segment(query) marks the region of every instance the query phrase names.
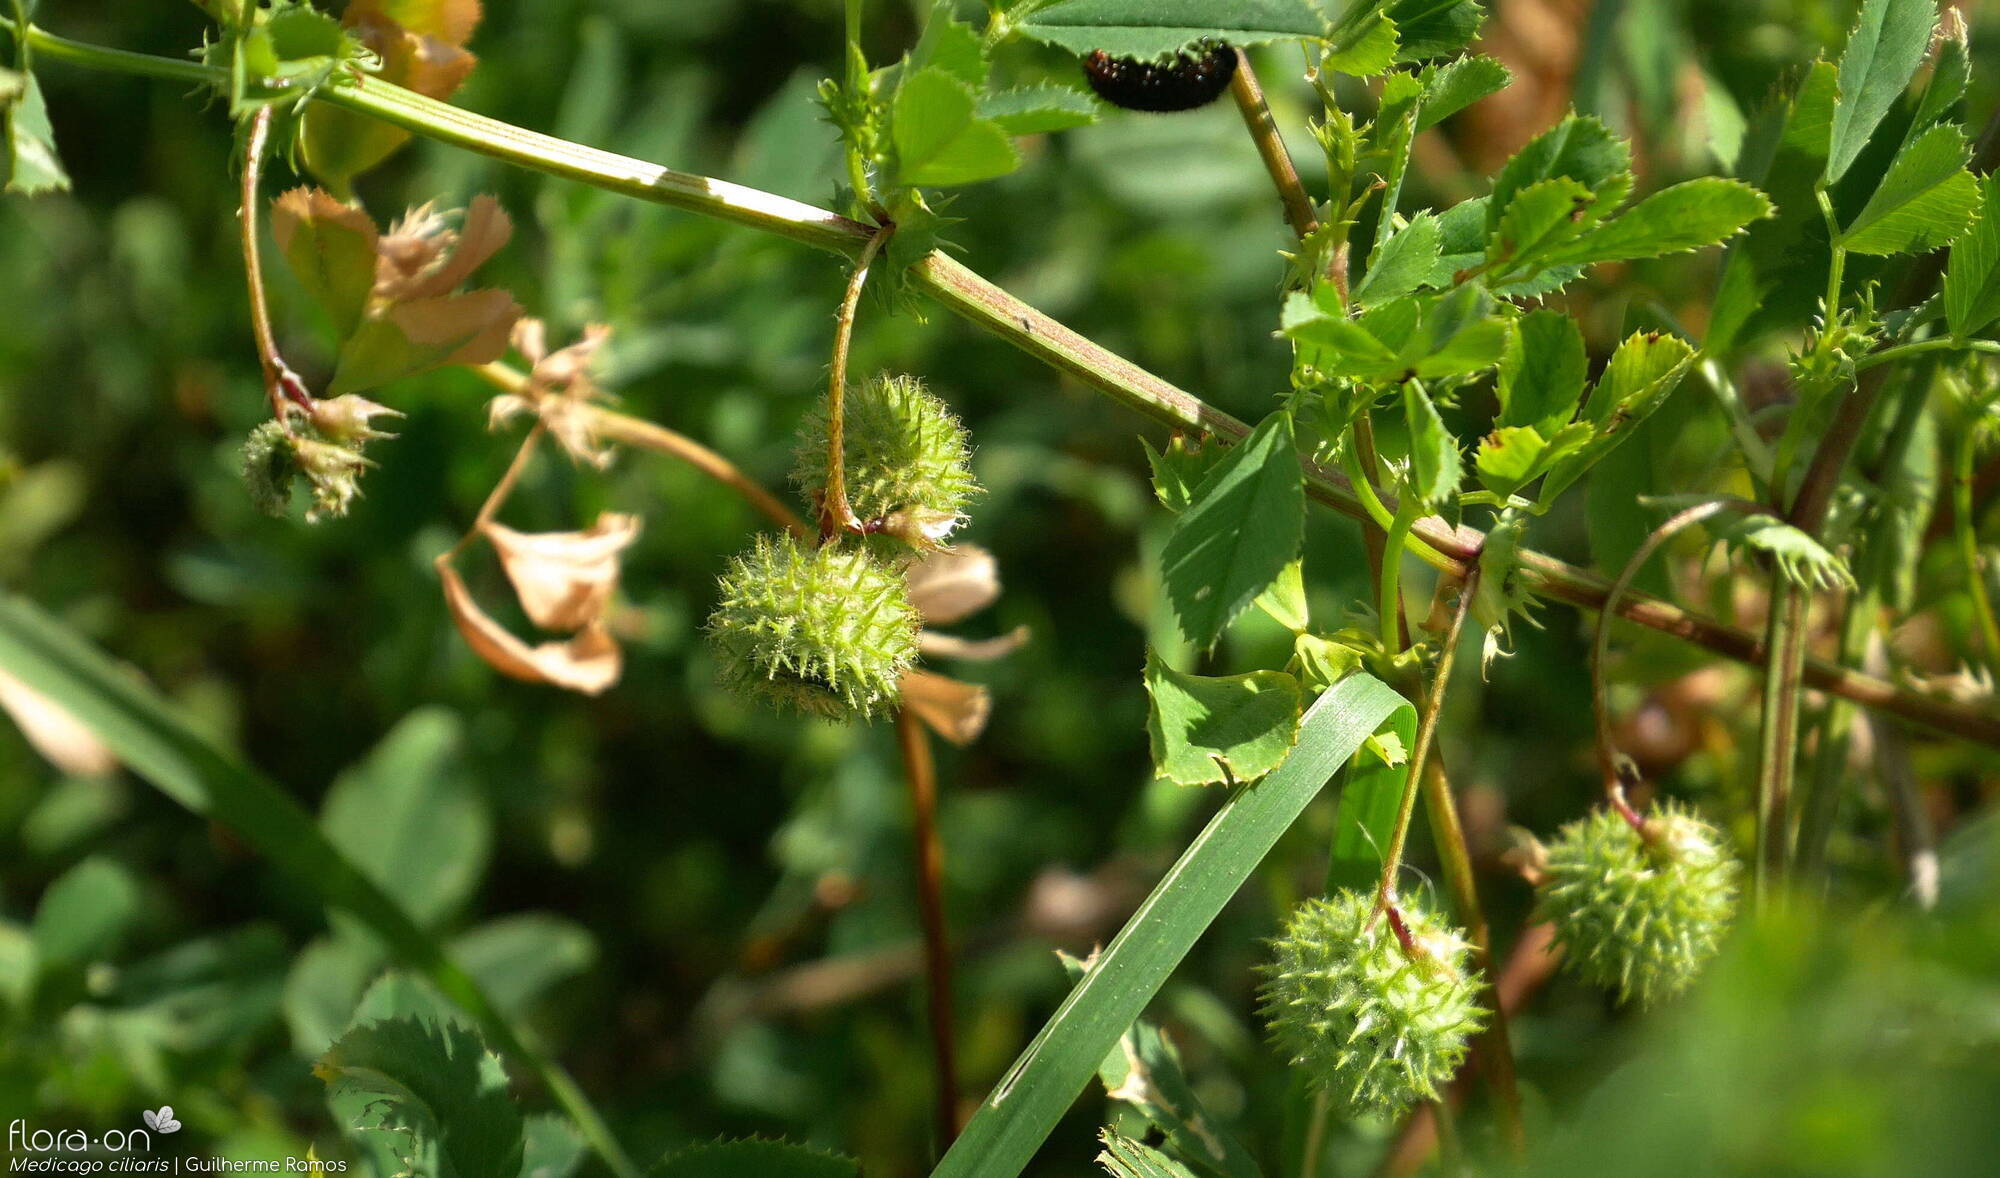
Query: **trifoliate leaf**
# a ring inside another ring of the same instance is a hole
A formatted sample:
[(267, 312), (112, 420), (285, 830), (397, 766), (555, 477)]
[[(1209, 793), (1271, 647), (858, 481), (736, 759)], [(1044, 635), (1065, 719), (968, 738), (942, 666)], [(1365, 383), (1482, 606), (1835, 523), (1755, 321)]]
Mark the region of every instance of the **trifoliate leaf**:
[(1924, 134), (1897, 156), (1870, 200), (1843, 231), (1840, 243), (1853, 252), (1868, 254), (1924, 253), (1949, 243), (1967, 228), (1981, 201), (1980, 184), (1965, 167), (1969, 151), (1962, 132), (1954, 125), (1939, 125)]

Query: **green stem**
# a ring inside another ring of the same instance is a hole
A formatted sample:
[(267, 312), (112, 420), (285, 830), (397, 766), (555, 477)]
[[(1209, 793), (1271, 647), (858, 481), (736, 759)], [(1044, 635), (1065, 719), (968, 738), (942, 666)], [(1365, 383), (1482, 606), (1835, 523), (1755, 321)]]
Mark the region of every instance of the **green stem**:
[(1787, 870), (1791, 845), (1789, 815), (1799, 737), (1800, 680), (1805, 648), (1806, 594), (1775, 568), (1770, 574), (1769, 612), (1766, 645), (1769, 654), (1764, 677), (1758, 758), (1757, 791), (1758, 824), (1755, 893), (1759, 905), (1769, 904)]
[(1455, 662), (1460, 635), (1477, 588), (1478, 572), (1476, 565), (1459, 589), (1459, 600), (1446, 635), (1441, 645), (1430, 691), (1420, 717), (1413, 748), (1410, 753), (1408, 773), (1391, 839), (1384, 856), (1382, 874), (1378, 886), (1378, 906), (1390, 905), (1395, 895), (1395, 878), (1399, 870), (1424, 771), (1435, 737)]
[(2000, 665), (2000, 623), (1997, 623), (1979, 552), (1973, 494), (1977, 437), (1977, 430), (1969, 423), (1961, 428), (1955, 449), (1953, 476), (1954, 535), (1966, 576), (1989, 667)]
[[(717, 179), (685, 173), (511, 126), (371, 79), (340, 79), (313, 97), (499, 160), (621, 194), (696, 212), (851, 256), (873, 235), (872, 228), (823, 209)], [(912, 284), (961, 317), (1137, 412), (1170, 426), (1234, 443), (1250, 432), (1243, 422), (1108, 350), (997, 287), (951, 258), (935, 252), (909, 268)], [(2000, 715), (1955, 702), (1930, 698), (1856, 671), (1808, 659), (1805, 683), (1935, 730), (2000, 749)], [(1755, 636), (1644, 594), (1629, 594), (1618, 604), (1619, 615), (1740, 662), (1756, 663), (1761, 653)], [(26, 36), (36, 51), (50, 60), (210, 86), (223, 80), (222, 71), (204, 65), (81, 44), (31, 26)], [(1532, 551), (1522, 553), (1522, 584), (1535, 595), (1594, 610), (1605, 602), (1610, 583), (1601, 576)], [(1484, 534), (1428, 516), (1412, 526), (1409, 551), (1449, 576), (1462, 576), (1477, 558)], [(1309, 464), (1306, 489), (1313, 498), (1353, 518), (1366, 514), (1359, 493), (1333, 472)]]
[(1864, 355), (1855, 361), (1855, 370), (1859, 372), (1929, 354), (1943, 352), (1968, 352), (1986, 354), (2000, 354), (2000, 341), (1981, 339), (1958, 339), (1947, 335), (1910, 343), (1894, 346)]

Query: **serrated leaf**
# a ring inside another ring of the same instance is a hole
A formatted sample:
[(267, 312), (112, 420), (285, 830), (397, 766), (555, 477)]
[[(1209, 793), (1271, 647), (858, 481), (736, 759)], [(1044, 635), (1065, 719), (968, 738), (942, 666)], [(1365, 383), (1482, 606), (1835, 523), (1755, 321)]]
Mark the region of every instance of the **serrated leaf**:
[(1178, 519), (1162, 554), (1162, 578), (1183, 633), (1199, 647), (1213, 646), (1226, 626), (1275, 580), (1299, 550), (1304, 524), (1303, 476), (1289, 414), (1280, 411), (1267, 418), (1245, 441), (1231, 448), (1196, 489), (1189, 507)]
[(1392, 18), (1379, 14), (1326, 54), (1323, 64), (1325, 68), (1354, 77), (1373, 77), (1387, 70), (1397, 61), (1400, 42), (1397, 28)]
[(314, 1068), (336, 1094), (351, 1093), (368, 1098), (359, 1130), (387, 1132), (399, 1141), (395, 1152), (443, 1178), (488, 1178), (520, 1174), (524, 1148), (524, 1120), (509, 1095), (506, 1071), (473, 1029), (460, 1023), (405, 1016), (368, 1023), (343, 1033)]
[(648, 1178), (779, 1178), (859, 1178), (862, 1170), (853, 1160), (792, 1143), (763, 1140), (743, 1140), (696, 1145), (670, 1154), (648, 1172)]
[(1897, 101), (1925, 58), (1937, 16), (1934, 0), (1865, 0), (1839, 62), (1837, 99), (1832, 115), (1825, 174), (1827, 182), (1838, 181), (1857, 158), (1875, 130)]
[(893, 100), (892, 138), (896, 149), (896, 174), (901, 184), (943, 187), (976, 182), (1008, 173), (1019, 165), (1020, 158), (1007, 134), (997, 123), (977, 116), (974, 91), (963, 82), (940, 69), (927, 68), (905, 75)]
[(1679, 337), (1657, 333), (1635, 333), (1620, 345), (1594, 387), (1583, 414), (1583, 422), (1592, 430), (1588, 439), (1550, 468), (1537, 498), (1545, 507), (1592, 465), (1602, 460), (1663, 403), (1678, 385), (1693, 360), (1694, 350)]
[(0, 104), (0, 130), (4, 130), (6, 151), (0, 160), (5, 166), (0, 191), (28, 195), (70, 190), (70, 181), (57, 152), (43, 94), (33, 73), (0, 68), (0, 81), (9, 95)]
[[(1378, 379), (1395, 372), (1398, 352), (1360, 322), (1326, 310), (1304, 291), (1289, 294), (1281, 312), (1281, 332), (1301, 345), (1319, 351), (1311, 354), (1315, 363), (1332, 375)], [(1399, 308), (1411, 311), (1411, 327), (1415, 321), (1413, 300), (1394, 300), (1370, 313), (1392, 313)]]
[(1841, 243), (1852, 252), (1881, 255), (1909, 252), (1923, 253), (1947, 244), (1963, 232), (1978, 209), (1981, 195), (1977, 180), (1965, 168), (1969, 150), (1961, 131), (1954, 125), (1939, 125), (1920, 136), (1896, 157), (1869, 201), (1842, 232)]
[(1497, 367), (1496, 393), (1501, 409), (1495, 423), (1502, 427), (1531, 427), (1545, 437), (1572, 419), (1579, 407), (1588, 370), (1588, 359), (1582, 333), (1571, 316), (1552, 310), (1538, 310), (1520, 318)]
[(1124, 1136), (1107, 1127), (1101, 1134), (1103, 1148), (1096, 1160), (1111, 1178), (1197, 1178), (1186, 1166), (1148, 1145)]
[(984, 94), (979, 100), (978, 111), (980, 117), (991, 120), (1009, 135), (1018, 136), (1047, 133), (1089, 125), (1097, 119), (1099, 107), (1097, 102), (1086, 92), (1055, 85), (1037, 85)]
[(1508, 334), (1506, 322), (1492, 316), (1494, 301), (1483, 289), (1469, 284), (1448, 292), (1423, 309), (1419, 330), (1411, 333), (1397, 360), (1421, 379), (1431, 380), (1470, 375), (1494, 366), (1504, 349)]
[(1989, 176), (1979, 182), (1981, 210), (1973, 227), (1952, 245), (1943, 289), (1947, 320), (1952, 334), (1962, 340), (1983, 331), (2000, 317), (2000, 176)]
[(906, 68), (912, 72), (935, 67), (978, 91), (984, 88), (988, 71), (985, 49), (981, 36), (972, 26), (954, 18), (951, 0), (940, 0), (933, 7), (917, 43), (908, 54)]
[(1173, 671), (1150, 652), (1144, 676), (1150, 700), (1148, 730), (1156, 772), (1180, 785), (1244, 783), (1262, 778), (1280, 763), (1296, 741), (1302, 693), (1292, 676), (1268, 670), (1223, 677), (1205, 677)]
[(1396, 0), (1387, 8), (1387, 14), (1396, 23), (1402, 43), (1397, 57), (1404, 61), (1422, 61), (1459, 53), (1477, 36), (1485, 12), (1477, 0)]
[(1318, 39), (1326, 33), (1327, 20), (1310, 0), (1058, 0), (1022, 16), (1016, 26), (1023, 35), (1059, 46), (1080, 55), (1099, 49), (1114, 56), (1153, 60), (1171, 56), (1202, 40), (1218, 40), (1242, 47), (1286, 39)]
[(1186, 509), (1192, 499), (1194, 490), (1229, 450), (1218, 444), (1206, 444), (1200, 439), (1191, 440), (1185, 435), (1175, 435), (1163, 450), (1156, 450), (1145, 438), (1140, 439), (1152, 472), (1155, 493), (1163, 507), (1177, 513)]
[(1441, 235), (1437, 218), (1430, 213), (1420, 213), (1401, 229), (1392, 234), (1370, 260), (1367, 271), (1352, 290), (1351, 297), (1357, 305), (1367, 308), (1413, 292), (1428, 279), (1435, 268), (1439, 256)]
[(1476, 453), (1475, 466), (1481, 481), (1487, 488), (1501, 495), (1510, 495), (1544, 469), (1548, 443), (1536, 429), (1526, 426), (1499, 426), (1482, 440)]
[(1420, 132), (1434, 126), (1476, 102), (1505, 88), (1512, 80), (1511, 72), (1496, 59), (1481, 54), (1460, 58), (1426, 70), (1422, 101), (1415, 129)]
[(1423, 504), (1434, 509), (1448, 504), (1456, 493), (1463, 474), (1463, 462), (1455, 440), (1428, 395), (1414, 381), (1403, 386), (1404, 409), (1410, 437), (1410, 490)]
[(1597, 202), (1592, 191), (1576, 180), (1559, 176), (1535, 182), (1517, 191), (1509, 201), (1488, 241), (1486, 258), (1493, 278), (1500, 281), (1514, 274), (1530, 275), (1542, 268), (1540, 260), (1558, 250), (1589, 229), (1599, 215), (1592, 211)]
[(1753, 222), (1771, 216), (1772, 206), (1763, 193), (1737, 180), (1708, 176), (1675, 185), (1647, 197), (1621, 215), (1574, 240), (1555, 247), (1543, 261), (1545, 265), (1582, 265), (1660, 256), (1717, 245), (1736, 235)]
[(1571, 115), (1533, 139), (1510, 159), (1496, 178), (1486, 211), (1488, 232), (1498, 229), (1501, 216), (1519, 191), (1535, 183), (1557, 177), (1569, 177), (1597, 196), (1605, 214), (1615, 208), (1629, 187), (1629, 179), (1619, 184), (1618, 178), (1629, 175), (1631, 160), (1629, 146), (1593, 117)]

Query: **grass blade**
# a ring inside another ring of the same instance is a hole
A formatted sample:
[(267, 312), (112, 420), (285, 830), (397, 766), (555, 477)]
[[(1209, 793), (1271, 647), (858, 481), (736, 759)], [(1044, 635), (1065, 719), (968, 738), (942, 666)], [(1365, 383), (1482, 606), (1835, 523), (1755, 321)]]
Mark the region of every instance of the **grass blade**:
[(473, 980), (402, 909), (328, 840), (312, 816), (276, 785), (242, 765), (187, 726), (156, 691), (52, 617), (24, 599), (0, 597), (0, 667), (67, 710), (109, 746), (138, 775), (195, 814), (222, 822), (329, 907), (343, 909), (375, 932), (404, 964), (420, 972), (476, 1020), (495, 1045), (539, 1074), (618, 1178), (634, 1178), (638, 1172), (571, 1077), (504, 1017)]
[(1262, 782), (1239, 788), (1178, 860), (991, 1093), (934, 1172), (931, 1178), (1013, 1178), (1023, 1170), (1070, 1104), (1096, 1074), (1100, 1064), (1222, 908), (1326, 782), (1391, 715), (1409, 704), (1376, 678), (1356, 674), (1331, 687), (1303, 716), (1297, 745), (1287, 759)]

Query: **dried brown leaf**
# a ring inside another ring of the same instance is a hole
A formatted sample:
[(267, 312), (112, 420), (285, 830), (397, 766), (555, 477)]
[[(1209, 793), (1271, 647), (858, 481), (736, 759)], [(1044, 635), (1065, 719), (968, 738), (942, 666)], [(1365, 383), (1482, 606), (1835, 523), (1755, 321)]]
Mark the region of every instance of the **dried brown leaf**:
[(363, 209), (346, 204), (317, 187), (299, 187), (282, 194), (271, 207), (271, 229), (278, 248), (307, 292), (327, 310), (342, 337), (351, 332), (363, 313), (376, 275), (379, 231)]
[(622, 657), (617, 643), (600, 623), (588, 626), (566, 641), (545, 643), (532, 647), (494, 621), (475, 602), (456, 571), (447, 563), (438, 568), (448, 609), (460, 633), (474, 653), (500, 673), (523, 681), (547, 684), (593, 696), (600, 694), (616, 683), (622, 670)]
[(963, 619), (993, 603), (999, 595), (1000, 585), (996, 560), (989, 551), (974, 545), (964, 544), (951, 549), (931, 552), (912, 564), (906, 574), (911, 604), (917, 609), (927, 625), (945, 625)]
[(115, 771), (120, 762), (106, 745), (67, 710), (4, 671), (0, 671), (0, 708), (11, 716), (30, 745), (61, 772), (75, 776), (99, 776)]
[(527, 615), (540, 628), (569, 632), (601, 622), (619, 579), (621, 553), (636, 539), (642, 523), (637, 515), (603, 512), (592, 527), (584, 531), (528, 534), (489, 521), (483, 531), (493, 545)]
[(944, 739), (962, 746), (971, 743), (983, 731), (991, 712), (991, 698), (985, 688), (919, 669), (911, 669), (904, 673), (901, 683), (902, 707), (917, 717)]
[(468, 42), (482, 16), (480, 0), (351, 0), (342, 14), (343, 22), (351, 26), (369, 22), (397, 25), (423, 37), (459, 47)]
[(927, 630), (919, 635), (920, 651), (927, 656), (976, 661), (989, 661), (1003, 657), (1016, 651), (1030, 639), (1030, 629), (1022, 624), (1005, 634), (983, 640), (973, 640)]

